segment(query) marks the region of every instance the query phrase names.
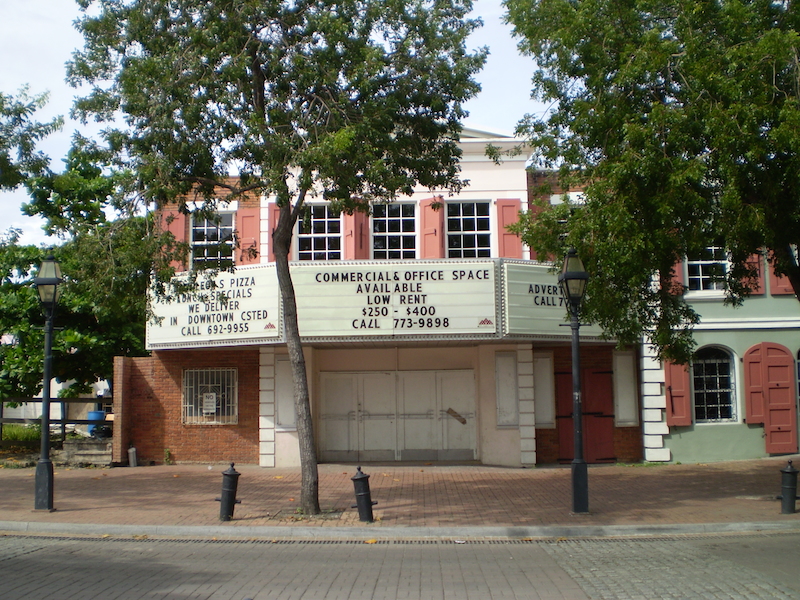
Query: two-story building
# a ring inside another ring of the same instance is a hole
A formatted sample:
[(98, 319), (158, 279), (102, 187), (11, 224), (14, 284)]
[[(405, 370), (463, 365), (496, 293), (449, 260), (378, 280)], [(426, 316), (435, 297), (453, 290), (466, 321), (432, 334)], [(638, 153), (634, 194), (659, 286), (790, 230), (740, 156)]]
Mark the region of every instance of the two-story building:
[[(570, 333), (553, 265), (536, 262), (517, 236), (506, 229), (528, 205), (533, 186), (524, 154), (496, 164), (484, 155), (487, 142), (508, 150), (520, 141), (467, 130), (462, 137), (462, 175), (470, 184), (456, 195), (419, 189), (412, 196), (372, 207), (371, 214), (335, 214), (326, 203), (312, 201), (294, 233), (291, 268), (306, 359), (318, 456), (321, 461), (479, 461), (486, 464), (522, 466), (570, 461), (573, 452)], [(149, 358), (117, 359), (115, 374), (115, 460), (124, 462), (128, 445), (136, 446), (140, 462), (187, 461), (235, 461), (271, 467), (299, 465), (290, 363), (285, 348), (281, 302), (277, 284), (271, 235), (278, 212), (273, 198), (250, 196), (220, 206), (217, 220), (166, 211), (162, 223), (193, 248), (191, 270), (233, 262), (235, 270), (217, 276), (215, 296), (197, 295), (152, 303), (160, 322), (148, 325)], [(594, 327), (581, 328), (587, 462), (638, 461), (643, 457), (638, 350), (616, 350)]]
[(683, 263), (678, 273), (686, 290), (685, 297), (702, 318), (694, 333), (697, 348), (691, 365), (662, 364), (645, 355), (642, 362), (642, 386), (644, 458), (651, 461), (700, 462), (754, 458), (798, 452), (798, 394), (796, 371), (800, 350), (800, 305), (787, 279), (775, 277), (764, 255), (752, 257), (759, 272), (756, 288), (740, 307), (726, 306), (720, 277), (728, 270), (727, 254), (722, 247), (709, 247), (703, 254)]

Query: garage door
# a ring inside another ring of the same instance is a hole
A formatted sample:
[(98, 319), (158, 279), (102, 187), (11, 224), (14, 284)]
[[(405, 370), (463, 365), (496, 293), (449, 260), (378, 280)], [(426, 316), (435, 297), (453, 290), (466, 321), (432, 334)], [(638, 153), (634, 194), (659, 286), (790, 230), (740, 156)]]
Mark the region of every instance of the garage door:
[(319, 424), (320, 436), (320, 459), (326, 461), (443, 460), (474, 460), (476, 456), (475, 421), (475, 387), (473, 371), (431, 371), (364, 373), (321, 373), (321, 400)]

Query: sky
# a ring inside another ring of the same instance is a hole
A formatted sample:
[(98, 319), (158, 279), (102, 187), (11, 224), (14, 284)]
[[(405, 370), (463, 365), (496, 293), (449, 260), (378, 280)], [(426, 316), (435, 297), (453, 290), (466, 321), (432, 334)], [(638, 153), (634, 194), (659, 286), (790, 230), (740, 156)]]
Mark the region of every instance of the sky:
[[(88, 136), (98, 131), (67, 119), (71, 105), (78, 92), (65, 83), (65, 65), (74, 50), (82, 46), (82, 38), (72, 25), (81, 13), (73, 0), (4, 0), (0, 5), (0, 91), (15, 95), (22, 86), (28, 85), (30, 94), (50, 93), (48, 105), (36, 114), (36, 121), (46, 121), (57, 115), (65, 116), (66, 122), (62, 130), (43, 141), (39, 148), (51, 158), (51, 169), (59, 173), (73, 133), (77, 130)], [(475, 0), (473, 14), (483, 19), (485, 25), (471, 36), (468, 48), (489, 47), (490, 55), (483, 71), (476, 76), (482, 87), (481, 93), (465, 105), (470, 114), (463, 124), (467, 127), (503, 134), (512, 134), (517, 122), (527, 113), (541, 114), (542, 106), (530, 99), (530, 81), (534, 67), (532, 59), (519, 55), (509, 26), (501, 22), (504, 11), (500, 0)], [(56, 245), (59, 241), (46, 237), (41, 228), (42, 221), (22, 214), (19, 206), (28, 199), (23, 189), (15, 192), (0, 192), (0, 236), (12, 228), (23, 230), (21, 244)]]

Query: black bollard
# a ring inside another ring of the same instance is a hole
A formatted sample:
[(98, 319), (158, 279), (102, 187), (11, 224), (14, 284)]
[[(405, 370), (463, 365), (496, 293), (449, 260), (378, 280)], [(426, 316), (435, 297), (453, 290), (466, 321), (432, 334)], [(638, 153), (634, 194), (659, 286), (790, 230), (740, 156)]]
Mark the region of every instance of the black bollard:
[(795, 503), (797, 495), (797, 491), (798, 475), (799, 471), (792, 466), (792, 461), (789, 459), (787, 467), (781, 470), (782, 476), (781, 481), (782, 485), (781, 506), (781, 514), (795, 514)]
[(363, 473), (359, 465), (356, 475), (351, 478), (354, 484), (354, 489), (357, 503), (353, 506), (358, 508), (360, 521), (365, 522), (374, 522), (373, 515), (372, 506), (378, 503), (371, 500), (371, 494), (369, 486), (369, 475)]
[(238, 484), (238, 479), (240, 475), (234, 468), (234, 463), (232, 462), (229, 469), (222, 472), (223, 477), (223, 481), (221, 497), (216, 499), (220, 503), (220, 521), (231, 521), (234, 510), (234, 505), (242, 501), (236, 500), (236, 496)]

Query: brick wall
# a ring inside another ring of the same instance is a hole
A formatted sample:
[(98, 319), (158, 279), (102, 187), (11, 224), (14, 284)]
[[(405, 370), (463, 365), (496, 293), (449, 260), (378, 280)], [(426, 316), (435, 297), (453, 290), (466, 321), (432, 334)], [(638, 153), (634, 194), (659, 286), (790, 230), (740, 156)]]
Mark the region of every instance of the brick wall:
[(559, 454), (559, 450), (557, 429), (542, 429), (536, 428), (536, 450), (537, 464), (553, 464), (558, 462)]
[(629, 463), (641, 462), (643, 458), (643, 436), (641, 426), (635, 427), (618, 427), (614, 429), (614, 446), (618, 462)]
[[(167, 449), (174, 462), (217, 462), (258, 463), (258, 372), (259, 360), (258, 347), (224, 349), (159, 351), (148, 358), (116, 359), (114, 388), (116, 429), (119, 433), (114, 440), (114, 461), (127, 462), (127, 447), (133, 445), (137, 450), (137, 460), (140, 465), (164, 464)], [(182, 420), (182, 382), (184, 368), (238, 368), (238, 425), (183, 425)]]

